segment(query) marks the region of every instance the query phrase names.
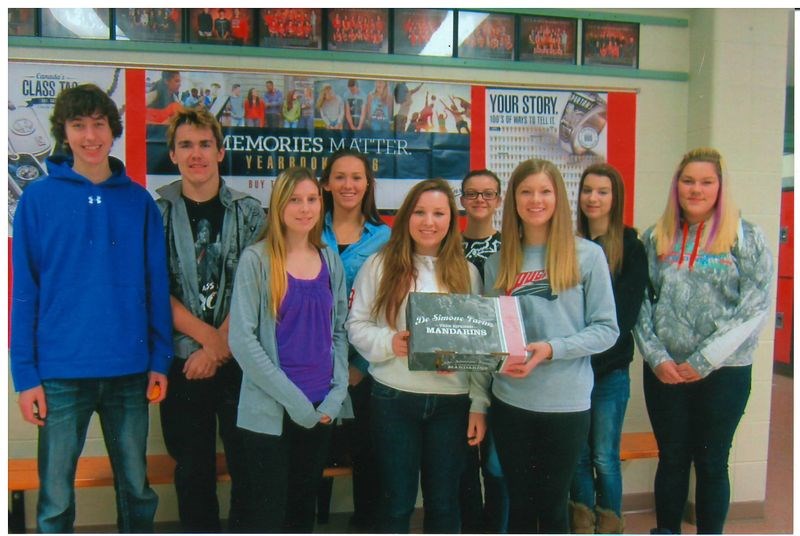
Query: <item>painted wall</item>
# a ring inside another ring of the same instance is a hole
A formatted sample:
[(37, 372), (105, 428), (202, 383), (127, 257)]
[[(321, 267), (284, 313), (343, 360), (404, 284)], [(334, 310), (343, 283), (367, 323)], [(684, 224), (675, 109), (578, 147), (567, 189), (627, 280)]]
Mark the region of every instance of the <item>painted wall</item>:
[[(115, 64), (139, 66), (319, 73), (365, 77), (455, 81), (491, 85), (577, 87), (636, 90), (638, 94), (636, 176), (634, 224), (641, 231), (652, 224), (663, 209), (670, 176), (684, 151), (698, 145), (715, 145), (726, 156), (734, 185), (734, 194), (744, 217), (763, 227), (774, 255), (777, 251), (786, 65), (786, 42), (791, 10), (651, 10), (604, 10), (618, 13), (687, 18), (690, 27), (651, 25), (641, 26), (640, 69), (689, 72), (689, 81), (682, 81), (425, 66), (212, 55), (178, 55), (153, 52), (103, 51), (9, 47), (9, 60)], [(731, 455), (732, 500), (736, 503), (759, 505), (765, 495), (774, 324), (771, 317), (762, 334), (756, 355), (751, 398)], [(108, 489), (79, 490), (77, 525), (115, 524), (114, 494)], [(36, 429), (22, 421), (16, 406), (16, 396), (9, 385), (8, 457), (35, 457)], [(631, 368), (631, 397), (624, 427), (625, 432), (650, 430), (641, 388), (641, 358), (636, 358)], [(623, 463), (625, 494), (651, 494), (656, 461), (639, 460)], [(177, 520), (173, 487), (156, 486), (161, 501), (157, 521)], [(349, 479), (336, 479), (332, 511), (351, 510)], [(165, 453), (157, 410), (151, 409), (150, 453)], [(105, 450), (96, 418), (89, 432), (84, 454), (103, 454)], [(28, 526), (33, 527), (36, 493), (26, 494)], [(219, 486), (223, 512), (227, 510), (227, 485)]]

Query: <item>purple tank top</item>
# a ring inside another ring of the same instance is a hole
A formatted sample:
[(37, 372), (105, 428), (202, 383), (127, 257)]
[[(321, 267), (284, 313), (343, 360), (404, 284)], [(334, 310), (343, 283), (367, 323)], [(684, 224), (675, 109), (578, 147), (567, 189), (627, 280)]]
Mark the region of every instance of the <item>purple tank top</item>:
[(287, 376), (307, 397), (314, 404), (321, 403), (330, 390), (333, 374), (332, 312), (333, 306), (333, 298), (329, 280), (329, 274), (325, 259), (321, 256), (322, 266), (318, 276), (309, 280), (297, 279), (288, 273), (288, 289), (279, 309), (279, 320), (276, 327), (276, 335), (280, 365)]

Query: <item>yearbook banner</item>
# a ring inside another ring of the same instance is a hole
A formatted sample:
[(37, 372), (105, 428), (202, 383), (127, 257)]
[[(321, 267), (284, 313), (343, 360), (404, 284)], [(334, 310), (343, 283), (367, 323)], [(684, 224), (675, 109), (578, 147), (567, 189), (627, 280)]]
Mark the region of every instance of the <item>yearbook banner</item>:
[(108, 91), (123, 117), (124, 132), (111, 153), (125, 162), (130, 176), (154, 194), (156, 189), (179, 178), (176, 167), (170, 160), (166, 140), (167, 121), (180, 106), (205, 106), (223, 126), (225, 156), (220, 172), (231, 187), (249, 193), (267, 205), (273, 179), (290, 166), (307, 166), (319, 176), (332, 152), (345, 147), (365, 154), (378, 180), (376, 192), (378, 208), (390, 218), (411, 186), (423, 178), (444, 177), (457, 189), (463, 176), (471, 169), (489, 167), (505, 182), (519, 161), (533, 157), (551, 159), (563, 172), (572, 196), (577, 194), (577, 176), (591, 162), (605, 159), (622, 170), (630, 194), (626, 198), (626, 221), (632, 217), (636, 94), (482, 87), (466, 84), (254, 73), (171, 71), (44, 64), (9, 63), (9, 220), (26, 185), (44, 174), (44, 158), (60, 150), (51, 138), (49, 118), (56, 95), (66, 87), (89, 81)]

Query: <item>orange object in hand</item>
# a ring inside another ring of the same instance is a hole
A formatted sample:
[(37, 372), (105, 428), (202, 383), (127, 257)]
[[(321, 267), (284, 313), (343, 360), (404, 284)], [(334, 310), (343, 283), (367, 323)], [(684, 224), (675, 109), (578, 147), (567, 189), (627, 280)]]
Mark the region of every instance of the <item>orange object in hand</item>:
[(161, 393), (161, 389), (160, 384), (156, 383), (157, 384), (154, 384), (152, 388), (148, 394), (148, 400), (152, 401), (157, 399), (160, 397)]

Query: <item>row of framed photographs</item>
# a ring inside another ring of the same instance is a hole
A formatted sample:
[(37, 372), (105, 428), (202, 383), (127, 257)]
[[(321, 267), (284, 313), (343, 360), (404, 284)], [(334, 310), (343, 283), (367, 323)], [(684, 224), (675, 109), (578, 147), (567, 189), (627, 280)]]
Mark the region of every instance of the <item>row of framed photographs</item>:
[(441, 9), (335, 8), (261, 8), (257, 9), (221, 8), (63, 8), (59, 9), (9, 8), (9, 35), (31, 35), (143, 41), (202, 43), (279, 48), (370, 52), (374, 53), (577, 64), (580, 32), (580, 62), (584, 65), (608, 65), (639, 68), (639, 25), (635, 23)]

